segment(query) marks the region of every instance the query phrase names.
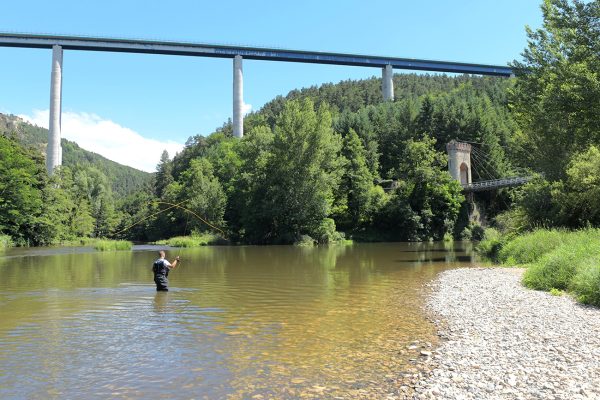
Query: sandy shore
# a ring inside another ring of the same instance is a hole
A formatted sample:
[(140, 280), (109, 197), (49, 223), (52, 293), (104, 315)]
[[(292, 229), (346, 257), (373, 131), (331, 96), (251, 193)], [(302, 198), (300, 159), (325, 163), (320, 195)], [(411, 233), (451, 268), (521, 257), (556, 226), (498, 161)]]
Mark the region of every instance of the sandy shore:
[(567, 296), (553, 296), (548, 293), (526, 289), (519, 283), (523, 270), (498, 268), (446, 270), (433, 281), (427, 306), (438, 328), (442, 341), (439, 347), (422, 355), (428, 373), (417, 381), (409, 398), (426, 399), (600, 399), (600, 309), (579, 305)]

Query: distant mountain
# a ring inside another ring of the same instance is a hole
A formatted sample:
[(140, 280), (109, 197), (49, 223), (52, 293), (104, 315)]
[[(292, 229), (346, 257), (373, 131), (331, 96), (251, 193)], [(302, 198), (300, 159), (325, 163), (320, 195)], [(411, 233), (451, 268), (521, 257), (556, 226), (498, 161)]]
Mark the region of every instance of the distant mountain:
[[(108, 178), (111, 183), (114, 193), (121, 196), (125, 196), (147, 188), (150, 184), (153, 174), (138, 170), (134, 168), (117, 163), (106, 158), (98, 154), (80, 148), (77, 143), (64, 139), (61, 140), (63, 155), (63, 165), (67, 166), (82, 165), (92, 165), (102, 171)], [(0, 134), (5, 135), (9, 134), (13, 135), (23, 144), (37, 149), (45, 156), (46, 147), (48, 140), (48, 130), (31, 124), (19, 117), (14, 115), (0, 114)]]

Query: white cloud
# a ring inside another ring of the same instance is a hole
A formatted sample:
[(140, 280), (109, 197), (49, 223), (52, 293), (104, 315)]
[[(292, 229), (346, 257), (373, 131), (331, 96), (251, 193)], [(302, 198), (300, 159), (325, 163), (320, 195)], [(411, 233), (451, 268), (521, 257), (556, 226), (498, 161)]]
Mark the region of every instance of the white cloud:
[(242, 110), (243, 115), (245, 115), (251, 112), (252, 108), (252, 106), (251, 104), (243, 103)]
[[(148, 172), (154, 172), (163, 150), (167, 150), (171, 158), (177, 152), (182, 150), (183, 144), (172, 141), (162, 141), (145, 138), (138, 133), (128, 128), (122, 126), (110, 120), (106, 120), (95, 114), (82, 112), (63, 112), (61, 128), (63, 138), (76, 142), (80, 147), (99, 154), (111, 160)], [(41, 127), (48, 128), (49, 120), (49, 110), (34, 110), (32, 116), (20, 115), (22, 119)]]

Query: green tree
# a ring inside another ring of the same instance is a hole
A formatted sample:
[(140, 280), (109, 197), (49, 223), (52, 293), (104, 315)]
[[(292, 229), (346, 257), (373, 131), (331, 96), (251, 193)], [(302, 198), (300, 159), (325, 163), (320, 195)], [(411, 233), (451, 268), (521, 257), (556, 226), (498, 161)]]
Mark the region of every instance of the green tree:
[(34, 244), (46, 242), (40, 231), (40, 218), (43, 208), (43, 191), (45, 183), (45, 170), (42, 160), (32, 152), (21, 146), (13, 139), (0, 136), (0, 233), (9, 234), (17, 243), (24, 243), (30, 241)]
[[(185, 207), (190, 209), (213, 225), (221, 228), (224, 224), (223, 216), (225, 211), (226, 199), (225, 193), (219, 181), (214, 175), (213, 167), (207, 158), (199, 158), (191, 161), (190, 168), (183, 173), (180, 179), (179, 200), (185, 202)], [(213, 229), (193, 216), (186, 216), (186, 221), (189, 217), (188, 230), (196, 229), (202, 231), (212, 231)]]
[(91, 236), (94, 231), (95, 224), (95, 220), (91, 214), (89, 202), (85, 199), (81, 199), (76, 203), (77, 207), (75, 208), (73, 213), (71, 217), (70, 229), (72, 233), (75, 237), (87, 237)]
[(111, 187), (105, 174), (95, 167), (89, 167), (78, 167), (74, 173), (73, 178), (74, 183), (73, 188), (76, 198), (82, 198), (87, 200), (89, 204), (92, 217), (94, 221), (94, 226), (93, 235), (97, 237), (103, 237), (108, 236), (113, 232), (117, 225), (118, 221), (118, 216), (115, 209), (115, 199)]
[(444, 234), (452, 232), (459, 213), (461, 204), (464, 199), (460, 184), (451, 178), (446, 169), (447, 162), (445, 154), (435, 151), (435, 139), (426, 137), (419, 141), (409, 140), (402, 156), (403, 163), (397, 167), (397, 174), (403, 177), (378, 219), (378, 224), (385, 229), (394, 233), (396, 237), (406, 240), (413, 240), (442, 239)]
[(341, 137), (332, 130), (332, 115), (324, 105), (315, 111), (313, 103), (309, 100), (287, 102), (276, 120), (270, 156), (264, 158), (266, 174), (258, 177), (265, 180), (255, 182), (251, 204), (255, 207), (248, 210), (252, 215), (246, 215), (244, 229), (251, 241), (261, 243), (282, 242), (286, 243), (293, 242), (303, 234), (317, 236), (322, 231), (321, 226), (330, 213), (334, 198), (333, 191), (339, 184), (342, 173), (343, 160), (340, 156), (341, 144)]
[(345, 198), (346, 210), (346, 226), (352, 228), (358, 227), (370, 221), (373, 213), (371, 197), (374, 184), (372, 175), (367, 165), (365, 152), (360, 139), (354, 130), (350, 129), (349, 133), (345, 137), (343, 141), (342, 154), (347, 161), (341, 184), (339, 190)]
[(565, 190), (555, 194), (557, 203), (563, 205), (562, 216), (563, 215), (567, 224), (576, 227), (584, 227), (587, 225), (600, 226), (600, 148), (595, 146), (590, 146), (587, 150), (581, 153), (576, 153), (568, 165), (566, 173)]
[(156, 166), (156, 170), (154, 186), (154, 192), (157, 197), (161, 198), (164, 190), (168, 185), (174, 181), (173, 174), (173, 165), (169, 158), (168, 151), (164, 150), (161, 155), (159, 164)]
[(524, 132), (520, 139), (523, 150), (521, 154), (527, 164), (533, 166), (551, 180), (556, 180), (565, 176), (567, 162), (573, 153), (584, 151), (590, 144), (600, 144), (600, 32), (600, 2), (596, 0), (587, 2), (576, 0), (545, 0), (542, 5), (544, 22), (542, 28), (535, 31), (527, 27), (528, 45), (522, 55), (524, 60), (511, 63), (517, 78), (511, 101), (514, 113)]

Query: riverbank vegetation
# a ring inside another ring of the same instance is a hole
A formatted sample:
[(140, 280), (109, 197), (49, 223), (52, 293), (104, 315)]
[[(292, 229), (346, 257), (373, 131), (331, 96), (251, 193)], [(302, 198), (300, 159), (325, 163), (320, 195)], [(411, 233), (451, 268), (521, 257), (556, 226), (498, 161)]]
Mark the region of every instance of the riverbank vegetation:
[[(589, 228), (577, 231), (540, 229), (529, 233), (518, 235), (510, 239), (506, 239), (497, 253), (497, 261), (508, 266), (521, 266), (527, 268), (523, 278), (523, 283), (530, 288), (558, 293), (565, 291), (572, 293), (579, 302), (600, 306), (600, 229)], [(484, 239), (482, 243), (485, 248), (490, 248)]]
[(133, 243), (129, 241), (123, 240), (118, 240), (98, 239), (93, 242), (93, 246), (96, 250), (103, 251), (131, 250)]
[(196, 247), (219, 244), (223, 244), (227, 242), (217, 235), (210, 233), (194, 233), (188, 236), (178, 236), (163, 240), (156, 241), (155, 244), (171, 246), (172, 247)]
[(544, 25), (536, 31), (528, 30), (529, 42), (521, 61), (512, 63), (517, 79), (510, 96), (514, 116), (522, 131), (516, 138), (520, 150), (515, 156), (539, 175), (525, 187), (512, 191), (512, 207), (493, 218), (494, 229), (485, 230), (485, 239), (479, 244), (479, 249), (507, 265), (522, 265), (528, 267), (522, 282), (529, 287), (558, 293), (570, 291), (579, 301), (600, 306), (600, 182), (600, 60), (598, 53), (600, 46), (600, 32), (597, 22), (600, 18), (600, 1), (591, 2), (547, 0), (543, 3)]
[(5, 248), (14, 246), (13, 245), (12, 238), (8, 235), (0, 235), (0, 248)]

